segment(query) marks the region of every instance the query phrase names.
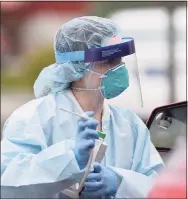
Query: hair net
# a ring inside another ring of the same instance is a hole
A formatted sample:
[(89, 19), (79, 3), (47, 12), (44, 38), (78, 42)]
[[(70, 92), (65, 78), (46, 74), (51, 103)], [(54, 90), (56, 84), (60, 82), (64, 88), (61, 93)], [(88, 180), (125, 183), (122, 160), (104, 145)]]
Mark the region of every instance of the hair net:
[[(63, 53), (64, 52), (82, 51), (91, 48), (100, 47), (105, 46), (105, 41), (115, 36), (120, 34), (120, 33), (117, 27), (111, 20), (99, 17), (91, 16), (83, 17), (74, 19), (64, 24), (57, 32), (54, 41), (54, 51)], [(86, 69), (90, 67), (93, 63), (87, 64), (82, 61), (77, 62), (68, 62), (61, 64), (56, 64), (56, 63), (44, 68), (40, 74), (35, 82), (34, 87), (34, 93), (37, 98), (44, 96), (51, 92), (54, 93), (58, 92), (69, 87), (71, 82), (73, 82), (83, 77), (86, 71)]]

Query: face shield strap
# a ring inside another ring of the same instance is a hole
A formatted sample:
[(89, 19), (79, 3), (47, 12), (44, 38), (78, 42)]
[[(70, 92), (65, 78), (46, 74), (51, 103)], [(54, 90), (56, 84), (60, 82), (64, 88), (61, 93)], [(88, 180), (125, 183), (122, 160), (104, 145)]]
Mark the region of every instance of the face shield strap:
[(130, 55), (135, 53), (135, 50), (134, 39), (130, 37), (126, 38), (122, 38), (122, 43), (108, 46), (103, 47), (99, 48), (92, 48), (88, 49), (85, 51), (78, 51), (62, 53), (58, 52), (55, 52), (55, 57), (57, 65), (58, 64), (75, 61), (83, 61), (86, 63), (90, 62), (94, 62), (106, 60), (116, 58), (118, 58)]

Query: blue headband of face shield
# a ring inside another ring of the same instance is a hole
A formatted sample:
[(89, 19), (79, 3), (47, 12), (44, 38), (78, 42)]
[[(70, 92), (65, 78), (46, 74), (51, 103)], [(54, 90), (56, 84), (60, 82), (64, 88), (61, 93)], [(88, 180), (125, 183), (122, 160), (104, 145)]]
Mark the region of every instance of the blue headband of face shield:
[(90, 62), (94, 62), (106, 60), (116, 58), (118, 58), (130, 55), (135, 53), (135, 50), (134, 39), (130, 37), (126, 37), (128, 38), (122, 38), (122, 43), (117, 44), (103, 47), (97, 48), (91, 48), (84, 51), (64, 52), (66, 53), (55, 52), (55, 57), (57, 65), (58, 64), (60, 64), (73, 61), (83, 61), (86, 63)]
[[(127, 38), (122, 38), (122, 43), (117, 44), (103, 47), (95, 48), (91, 48), (84, 51), (78, 51), (62, 53), (57, 52), (55, 53), (56, 63), (60, 64), (73, 61), (84, 61), (85, 63), (101, 61), (111, 59), (119, 58), (127, 56), (135, 53), (135, 50), (134, 39), (129, 37)], [(106, 99), (110, 99), (115, 97), (122, 93), (129, 85), (129, 78), (128, 71), (124, 64), (119, 64), (121, 65), (116, 66), (105, 73), (103, 78), (101, 78), (101, 86), (102, 88), (101, 93)], [(112, 84), (113, 81), (113, 86)], [(111, 86), (108, 85), (110, 84)]]

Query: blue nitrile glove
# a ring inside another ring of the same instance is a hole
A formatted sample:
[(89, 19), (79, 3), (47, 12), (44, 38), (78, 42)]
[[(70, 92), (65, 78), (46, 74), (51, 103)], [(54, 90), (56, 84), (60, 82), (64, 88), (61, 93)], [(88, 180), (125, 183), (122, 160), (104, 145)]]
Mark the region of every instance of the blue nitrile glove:
[[(95, 120), (91, 118), (92, 119), (86, 120), (81, 119), (78, 123), (78, 129), (75, 141), (75, 146), (74, 151), (76, 159), (80, 168), (80, 169), (84, 169), (86, 166), (89, 159), (90, 153), (90, 149), (92, 149), (95, 145), (95, 139), (97, 139), (99, 138), (98, 133), (96, 130), (97, 127), (99, 123)], [(92, 112), (86, 112), (86, 114), (90, 117), (94, 115), (94, 113)]]
[(85, 186), (84, 190), (81, 193), (81, 199), (82, 197), (87, 198), (98, 198), (104, 196), (113, 196), (116, 194), (118, 187), (118, 178), (114, 171), (113, 171), (110, 169), (95, 162), (93, 166), (94, 166), (94, 171), (88, 175), (84, 186)]

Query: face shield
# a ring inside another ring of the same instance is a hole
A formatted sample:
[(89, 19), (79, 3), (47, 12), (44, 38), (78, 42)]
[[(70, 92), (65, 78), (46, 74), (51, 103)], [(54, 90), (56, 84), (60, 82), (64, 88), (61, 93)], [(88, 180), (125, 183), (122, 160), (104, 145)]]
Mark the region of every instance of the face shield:
[[(89, 67), (84, 69), (86, 72), (84, 80), (84, 86), (81, 88), (77, 87), (73, 87), (73, 89), (81, 90), (85, 90), (95, 92), (96, 100), (101, 96), (107, 100), (107, 103), (123, 106), (129, 106), (131, 103), (131, 106), (142, 106), (142, 98), (140, 82), (135, 50), (134, 39), (129, 37), (127, 38), (122, 38), (121, 41), (115, 44), (113, 40), (112, 40), (106, 44), (113, 44), (108, 46), (91, 48), (84, 51), (69, 52), (63, 53), (56, 53), (56, 63), (68, 62), (73, 61), (82, 61), (88, 64)], [(94, 105), (98, 106), (97, 100)], [(97, 78), (93, 78), (94, 75)]]

